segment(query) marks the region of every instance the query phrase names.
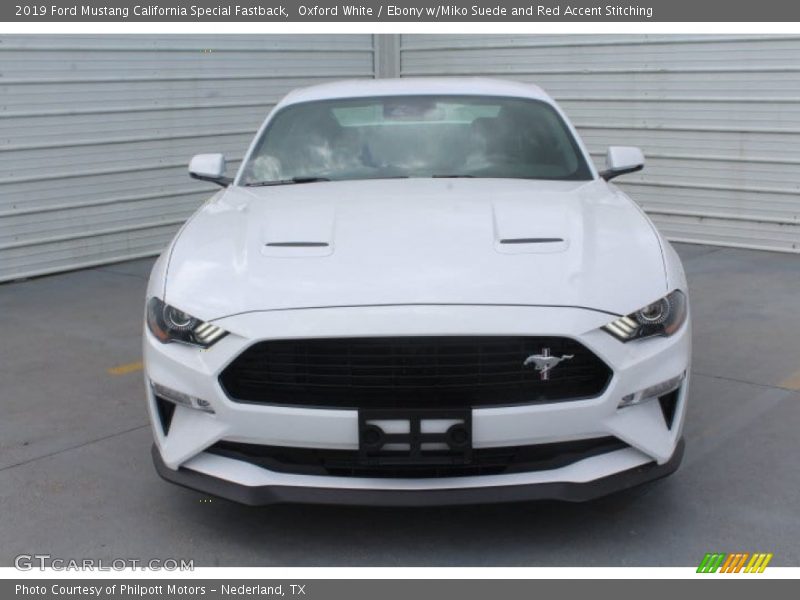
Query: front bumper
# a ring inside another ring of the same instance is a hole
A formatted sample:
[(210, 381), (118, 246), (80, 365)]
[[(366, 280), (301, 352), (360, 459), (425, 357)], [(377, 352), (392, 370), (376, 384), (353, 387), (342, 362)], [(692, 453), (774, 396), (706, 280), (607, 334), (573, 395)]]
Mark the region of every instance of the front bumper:
[(323, 487), (313, 483), (293, 485), (278, 481), (256, 485), (248, 485), (220, 478), (187, 468), (171, 469), (165, 465), (154, 443), (151, 454), (157, 471), (164, 480), (217, 497), (253, 506), (281, 503), (332, 504), (405, 507), (502, 503), (541, 500), (557, 500), (573, 502), (587, 501), (627, 489), (668, 476), (679, 467), (684, 451), (684, 441), (680, 439), (672, 456), (663, 464), (651, 462), (585, 482), (565, 481), (507, 484), (472, 487), (435, 487), (424, 489), (397, 488), (393, 489), (376, 489), (372, 487)]
[[(671, 338), (657, 338), (624, 344), (598, 329), (612, 319), (609, 315), (585, 309), (556, 307), (436, 306), (393, 306), (314, 309), (244, 314), (214, 321), (231, 333), (207, 351), (176, 344), (162, 345), (145, 330), (144, 350), (146, 379), (210, 402), (214, 414), (177, 406), (167, 434), (161, 426), (152, 390), (146, 385), (156, 449), (156, 463), (164, 479), (252, 505), (270, 502), (338, 502), (362, 504), (451, 504), (539, 498), (587, 499), (669, 474), (678, 466), (682, 447), (679, 442), (685, 413), (691, 345), (689, 323)], [(221, 440), (252, 444), (304, 448), (351, 450), (358, 449), (358, 412), (354, 410), (257, 405), (234, 402), (227, 398), (218, 381), (219, 373), (252, 342), (263, 339), (360, 336), (393, 336), (438, 335), (547, 335), (573, 337), (611, 366), (614, 375), (602, 395), (586, 400), (474, 409), (472, 413), (473, 443), (475, 449), (533, 445), (610, 436), (625, 442), (627, 448), (578, 461), (559, 469), (510, 474), (420, 479), (365, 478), (304, 475), (274, 472), (258, 466), (209, 453), (207, 449)], [(671, 425), (667, 424), (657, 401), (618, 410), (620, 398), (686, 372)]]

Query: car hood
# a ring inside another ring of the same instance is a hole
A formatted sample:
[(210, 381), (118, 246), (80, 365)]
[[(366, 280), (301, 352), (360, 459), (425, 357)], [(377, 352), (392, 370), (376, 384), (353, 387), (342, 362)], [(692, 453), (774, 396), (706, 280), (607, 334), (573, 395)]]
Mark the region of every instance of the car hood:
[(546, 305), (584, 307), (619, 314), (631, 312), (667, 293), (660, 241), (648, 220), (628, 198), (603, 181), (577, 182), (489, 179), (417, 179), (327, 182), (253, 188), (232, 187), (203, 206), (184, 227), (171, 248), (164, 300), (205, 320), (251, 311), (315, 307), (414, 304)]

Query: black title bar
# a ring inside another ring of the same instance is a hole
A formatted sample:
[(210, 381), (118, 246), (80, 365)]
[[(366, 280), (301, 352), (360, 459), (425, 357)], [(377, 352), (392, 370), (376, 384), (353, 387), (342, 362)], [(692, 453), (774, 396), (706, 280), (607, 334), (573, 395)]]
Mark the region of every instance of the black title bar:
[(69, 22), (73, 21), (138, 22), (385, 22), (604, 22), (800, 22), (800, 3), (783, 0), (761, 0), (754, 2), (739, 0), (658, 0), (622, 2), (579, 0), (572, 2), (509, 0), (454, 0), (439, 2), (432, 0), (360, 0), (352, 3), (333, 0), (242, 0), (235, 2), (196, 0), (161, 0), (150, 2), (139, 0), (49, 0), (35, 1), (12, 0), (0, 3), (0, 22)]

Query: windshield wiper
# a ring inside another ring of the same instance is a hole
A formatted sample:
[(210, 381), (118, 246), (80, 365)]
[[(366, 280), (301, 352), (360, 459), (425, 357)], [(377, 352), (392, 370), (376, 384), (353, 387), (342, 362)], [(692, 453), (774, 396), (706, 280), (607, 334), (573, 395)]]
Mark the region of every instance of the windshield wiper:
[(290, 179), (276, 180), (246, 183), (245, 185), (249, 187), (271, 186), (310, 183), (317, 182), (323, 182), (332, 181), (328, 178), (324, 177), (294, 177)]
[(434, 178), (474, 178), (475, 176), (474, 175), (464, 174), (435, 174), (431, 176)]

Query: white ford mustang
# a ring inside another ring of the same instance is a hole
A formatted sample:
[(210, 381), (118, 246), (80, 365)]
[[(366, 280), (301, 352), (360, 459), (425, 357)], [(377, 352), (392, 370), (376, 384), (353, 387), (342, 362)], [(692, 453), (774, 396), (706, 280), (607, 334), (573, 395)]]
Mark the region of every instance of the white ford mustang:
[(154, 266), (148, 287), (144, 344), (147, 401), (155, 438), (153, 455), (159, 474), (176, 483), (244, 503), (299, 502), (401, 505), (476, 503), (546, 498), (583, 501), (672, 473), (681, 461), (691, 347), (686, 280), (678, 257), (638, 206), (607, 180), (643, 167), (642, 151), (629, 147), (610, 147), (605, 171), (597, 172), (575, 131), (553, 100), (533, 85), (481, 79), (401, 79), (327, 84), (292, 92), (267, 117), (234, 178), (228, 179), (222, 155), (197, 155), (189, 166), (191, 176), (224, 186), (189, 219)]

